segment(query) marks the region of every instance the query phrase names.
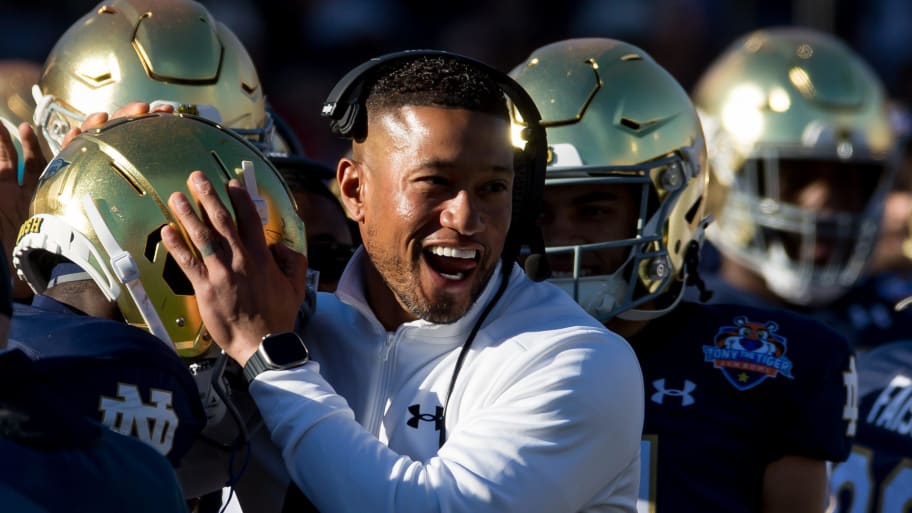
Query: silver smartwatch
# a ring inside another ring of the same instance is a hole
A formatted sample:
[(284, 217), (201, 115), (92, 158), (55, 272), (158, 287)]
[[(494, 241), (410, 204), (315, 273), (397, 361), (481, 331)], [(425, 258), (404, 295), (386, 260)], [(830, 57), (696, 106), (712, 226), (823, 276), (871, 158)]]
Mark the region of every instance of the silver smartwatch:
[(286, 370), (304, 365), (309, 359), (309, 353), (301, 337), (292, 331), (275, 334), (269, 334), (263, 337), (257, 350), (247, 361), (243, 368), (243, 372), (249, 384), (256, 376), (267, 370)]

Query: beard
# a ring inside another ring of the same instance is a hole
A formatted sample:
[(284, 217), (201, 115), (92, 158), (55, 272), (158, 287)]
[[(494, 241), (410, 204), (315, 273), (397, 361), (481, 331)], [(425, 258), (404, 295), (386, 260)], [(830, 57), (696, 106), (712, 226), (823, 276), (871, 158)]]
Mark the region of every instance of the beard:
[(367, 236), (364, 240), (365, 249), (371, 262), (384, 281), (387, 287), (395, 296), (404, 309), (419, 319), (438, 324), (447, 324), (455, 322), (464, 316), (480, 295), (491, 276), (496, 263), (481, 266), (474, 271), (473, 282), (468, 299), (459, 294), (453, 294), (438, 290), (433, 298), (426, 294), (420, 279), (420, 264), (422, 256), (418, 248), (410, 259), (405, 259), (382, 243), (377, 243), (372, 230), (368, 230)]

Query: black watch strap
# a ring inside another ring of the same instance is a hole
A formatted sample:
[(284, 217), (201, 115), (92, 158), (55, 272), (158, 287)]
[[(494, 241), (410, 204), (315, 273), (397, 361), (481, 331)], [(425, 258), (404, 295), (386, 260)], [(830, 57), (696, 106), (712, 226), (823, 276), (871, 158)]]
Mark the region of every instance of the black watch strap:
[(249, 385), (260, 373), (270, 369), (258, 351), (249, 358), (243, 368), (243, 373)]

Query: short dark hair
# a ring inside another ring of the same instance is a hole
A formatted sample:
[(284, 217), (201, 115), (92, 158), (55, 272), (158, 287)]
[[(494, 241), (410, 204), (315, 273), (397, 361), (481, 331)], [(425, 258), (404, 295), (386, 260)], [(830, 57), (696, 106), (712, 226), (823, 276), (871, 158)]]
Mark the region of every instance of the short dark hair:
[(386, 68), (380, 70), (375, 81), (370, 85), (365, 104), (369, 114), (404, 106), (437, 106), (463, 109), (490, 114), (509, 121), (505, 93), (494, 79), (485, 71), (464, 61), (444, 56), (426, 56), (388, 64)]

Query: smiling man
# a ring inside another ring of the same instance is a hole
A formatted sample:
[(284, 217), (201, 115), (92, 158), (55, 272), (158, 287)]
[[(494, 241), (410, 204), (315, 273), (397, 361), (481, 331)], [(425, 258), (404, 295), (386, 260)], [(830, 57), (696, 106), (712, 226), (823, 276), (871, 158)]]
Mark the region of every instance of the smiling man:
[(293, 329), (295, 308), (303, 299), (305, 258), (279, 247), (274, 260), (264, 242), (251, 202), (237, 184), (228, 188), (239, 215), (237, 228), (205, 179), (194, 185), (194, 194), (206, 215), (198, 217), (183, 194), (172, 195), (170, 203), (193, 245), (220, 249), (198, 259), (175, 227), (164, 228), (163, 241), (192, 281), (212, 338), (245, 368), (251, 391), (295, 481), (321, 511), (578, 512), (634, 512), (639, 475), (639, 443), (643, 414), (642, 379), (635, 356), (625, 341), (585, 314), (569, 297), (551, 284), (531, 282), (514, 261), (511, 219), (524, 218), (513, 211), (536, 206), (542, 185), (526, 188), (514, 203), (514, 188), (528, 178), (531, 169), (516, 168), (505, 95), (526, 94), (507, 77), (473, 61), (446, 53), (429, 56), (406, 53), (383, 58), (370, 72), (353, 80), (364, 93), (349, 100), (366, 110), (366, 121), (353, 131), (353, 158), (342, 158), (336, 170), (343, 200), (365, 241), (344, 272), (335, 295), (319, 294), (317, 311), (301, 334), (313, 360), (307, 363), (301, 342), (283, 331)]

